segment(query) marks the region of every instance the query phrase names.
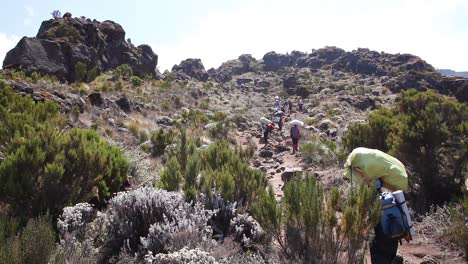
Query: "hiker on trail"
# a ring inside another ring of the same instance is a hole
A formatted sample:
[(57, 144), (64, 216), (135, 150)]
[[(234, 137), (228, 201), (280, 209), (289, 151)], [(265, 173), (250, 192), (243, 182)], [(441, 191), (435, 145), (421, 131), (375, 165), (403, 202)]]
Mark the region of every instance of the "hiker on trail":
[(264, 138), (265, 147), (268, 143), (268, 139), (269, 133), (273, 130), (274, 126), (272, 123), (268, 123), (270, 124), (263, 124), (262, 126), (263, 140)]
[(282, 111), (276, 111), (273, 113), (273, 117), (274, 123), (278, 124), (279, 130), (280, 131), (282, 131), (283, 123), (283, 118), (284, 112)]
[(291, 100), (288, 100), (289, 112), (291, 115), (292, 111), (293, 105)]
[(298, 102), (299, 110), (302, 114), (303, 110), (303, 100), (301, 99), (300, 98)]
[(290, 132), (290, 136), (292, 140), (293, 154), (295, 154), (298, 149), (298, 142), (300, 138), (300, 134), (298, 126), (295, 123), (291, 128)]
[(376, 188), (378, 192), (378, 198), (381, 202), (381, 208), (382, 216), (379, 222), (374, 228), (375, 235), (369, 245), (372, 264), (388, 264), (392, 263), (397, 253), (398, 243), (403, 237), (408, 243), (415, 233), (404, 196), (403, 191), (408, 190), (408, 180), (405, 167), (399, 160), (379, 150), (359, 147), (353, 150), (349, 155), (345, 164), (345, 177), (351, 178), (351, 188), (353, 182), (362, 183), (372, 188)]
[(288, 101), (285, 100), (283, 104), (283, 109), (282, 107), (283, 112), (287, 113), (286, 112), (286, 111), (289, 107), (288, 103), (289, 105)]
[(274, 105), (275, 109), (279, 109), (280, 104), (280, 100), (278, 96), (275, 96), (275, 98)]

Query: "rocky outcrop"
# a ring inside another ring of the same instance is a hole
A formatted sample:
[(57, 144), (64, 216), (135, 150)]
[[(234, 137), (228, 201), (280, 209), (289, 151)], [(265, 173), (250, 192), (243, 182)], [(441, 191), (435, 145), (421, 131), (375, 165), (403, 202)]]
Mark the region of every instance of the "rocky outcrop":
[(208, 80), (209, 76), (204, 67), (200, 59), (194, 59), (190, 58), (183, 61), (178, 65), (174, 65), (172, 69), (172, 73), (174, 74), (176, 79), (181, 79), (186, 80), (192, 78), (203, 82)]
[(75, 81), (75, 65), (79, 62), (86, 64), (89, 69), (96, 67), (100, 72), (111, 70), (122, 64), (129, 64), (135, 75), (142, 77), (149, 74), (156, 77), (156, 69), (158, 57), (147, 44), (136, 47), (125, 40), (125, 30), (118, 24), (109, 20), (102, 22), (94, 20), (79, 18), (72, 18), (71, 14), (62, 18), (52, 19), (43, 22), (35, 38), (25, 37), (20, 40), (16, 47), (8, 52), (3, 63), (3, 68), (24, 70), (28, 74), (38, 72), (44, 75), (55, 75), (59, 80)]
[(263, 57), (263, 70), (268, 71), (276, 71), (282, 68), (296, 66), (297, 64), (298, 59), (305, 55), (306, 54), (298, 51), (294, 51), (290, 54), (279, 54), (273, 51), (266, 53)]
[(208, 72), (214, 80), (225, 83), (231, 80), (234, 76), (243, 74), (248, 72), (255, 71), (254, 66), (258, 61), (249, 54), (242, 54), (238, 59), (232, 60), (225, 62), (217, 69), (210, 69)]

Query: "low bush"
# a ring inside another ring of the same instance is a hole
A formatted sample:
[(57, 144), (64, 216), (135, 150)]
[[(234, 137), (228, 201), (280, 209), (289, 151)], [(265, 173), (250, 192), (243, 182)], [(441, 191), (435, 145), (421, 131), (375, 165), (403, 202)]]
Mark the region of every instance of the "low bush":
[(55, 249), (55, 236), (56, 236), (51, 223), (46, 217), (42, 216), (37, 218), (31, 219), (27, 222), (26, 226), (17, 234), (13, 231), (17, 228), (13, 227), (18, 225), (13, 218), (8, 219), (4, 218), (0, 218), (0, 231), (6, 231), (10, 233), (8, 235), (0, 233), (0, 263), (48, 263), (49, 260)]
[(306, 141), (302, 144), (301, 149), (302, 156), (304, 163), (308, 166), (329, 166), (334, 165), (338, 163), (338, 150), (335, 142), (312, 134), (310, 141)]
[(130, 79), (131, 82), (133, 87), (138, 87), (142, 85), (143, 81), (142, 79), (141, 79), (137, 76), (132, 76)]
[(185, 248), (189, 250), (198, 248), (202, 250), (210, 246), (211, 229), (206, 225), (213, 212), (204, 209), (203, 205), (186, 203), (183, 196), (178, 193), (173, 193), (146, 187), (132, 191), (119, 193), (111, 199), (106, 210), (100, 213), (94, 213), (89, 205), (83, 204), (66, 208), (59, 220), (58, 225), (60, 232), (62, 250), (73, 252), (74, 248), (82, 248), (84, 244), (88, 246), (100, 263), (116, 263), (121, 255), (135, 256), (140, 262), (144, 258), (157, 258), (159, 253), (172, 254)]
[(121, 79), (121, 78), (128, 79), (132, 77), (133, 75), (133, 71), (131, 67), (127, 64), (123, 64), (121, 65), (120, 65), (113, 70), (113, 74), (116, 78)]
[(151, 135), (152, 153), (155, 156), (159, 156), (163, 154), (167, 146), (172, 143), (173, 139), (173, 133), (171, 130), (166, 132), (161, 127), (158, 131), (154, 131)]
[[(369, 230), (377, 223), (379, 216), (379, 205), (375, 198), (375, 194), (362, 186), (358, 192), (353, 192), (348, 199), (341, 202), (342, 193), (336, 189), (332, 189), (329, 194), (325, 195), (321, 186), (314, 177), (307, 177), (303, 180), (299, 179), (287, 184), (281, 204), (277, 204), (276, 200), (272, 191), (261, 194), (259, 198), (253, 206), (252, 212), (263, 228), (277, 241), (285, 255), (292, 260), (310, 263), (337, 263), (341, 260), (346, 260), (347, 263), (359, 263), (364, 261), (366, 244), (369, 234)], [(338, 212), (343, 212), (342, 221), (338, 221)]]

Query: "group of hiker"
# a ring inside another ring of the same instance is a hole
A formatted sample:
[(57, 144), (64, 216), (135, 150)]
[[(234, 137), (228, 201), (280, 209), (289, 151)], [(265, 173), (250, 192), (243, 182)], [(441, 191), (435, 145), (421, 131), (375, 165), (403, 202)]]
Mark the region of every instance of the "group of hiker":
[[(345, 177), (351, 178), (351, 182), (355, 181), (377, 189), (378, 193), (377, 199), (381, 200), (381, 219), (378, 224), (374, 227), (374, 236), (369, 245), (371, 262), (381, 264), (392, 263), (398, 248), (398, 243), (403, 239), (409, 242), (415, 233), (403, 193), (408, 189), (408, 184), (406, 171), (404, 165), (395, 158), (381, 151), (372, 149), (362, 148), (355, 148), (348, 157), (345, 167)], [(271, 120), (264, 117), (261, 118), (263, 139), (265, 146), (269, 144), (268, 139), (270, 134), (277, 124), (279, 131), (282, 131), (286, 110), (291, 115), (293, 108), (291, 100), (284, 100), (282, 104), (280, 98), (276, 95), (274, 103), (274, 111), (271, 115)], [(297, 152), (300, 136), (299, 126), (303, 126), (303, 122), (297, 120), (293, 120), (288, 123), (291, 126), (289, 135), (291, 139), (292, 143), (293, 154)], [(302, 100), (297, 100), (298, 110), (302, 112), (303, 103)]]
[[(284, 100), (282, 104), (280, 98), (276, 95), (274, 102), (274, 111), (271, 115), (271, 119), (261, 118), (262, 128), (262, 133), (263, 139), (265, 146), (268, 145), (268, 140), (270, 133), (275, 129), (275, 124), (278, 125), (278, 130), (282, 131), (283, 126), (284, 122), (284, 116), (288, 113), (289, 117), (293, 110), (293, 104), (291, 100)], [(299, 125), (304, 124), (298, 120), (294, 120), (290, 122), (291, 127), (290, 130), (290, 137), (292, 141), (293, 154), (295, 154), (298, 149), (298, 144), (300, 137)], [(297, 103), (299, 107), (299, 111), (302, 112), (303, 102), (301, 98)]]

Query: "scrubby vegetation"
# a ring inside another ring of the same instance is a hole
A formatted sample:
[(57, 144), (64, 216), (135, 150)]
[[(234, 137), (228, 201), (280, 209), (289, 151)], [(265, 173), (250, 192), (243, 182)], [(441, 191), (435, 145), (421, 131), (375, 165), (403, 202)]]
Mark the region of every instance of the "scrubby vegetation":
[(310, 263), (363, 263), (366, 252), (366, 244), (369, 234), (369, 229), (378, 221), (379, 213), (378, 202), (374, 200), (375, 194), (362, 186), (357, 192), (352, 193), (347, 200), (343, 200), (341, 191), (334, 189), (325, 194), (320, 184), (311, 176), (304, 179), (298, 179), (286, 185), (285, 195), (280, 204), (277, 204), (272, 191), (263, 193), (253, 207), (254, 215), (268, 235), (272, 236), (278, 243), (286, 256), (290, 259)]
[(345, 147), (349, 150), (359, 146), (379, 149), (395, 156), (401, 160), (410, 170), (409, 179), (411, 190), (415, 201), (414, 206), (420, 213), (427, 210), (431, 204), (439, 204), (449, 201), (454, 197), (461, 197), (468, 169), (466, 165), (468, 161), (468, 106), (430, 91), (421, 93), (413, 89), (401, 93), (399, 104), (391, 109), (382, 109), (371, 114), (367, 124), (356, 124), (350, 127), (349, 131), (343, 139)]

